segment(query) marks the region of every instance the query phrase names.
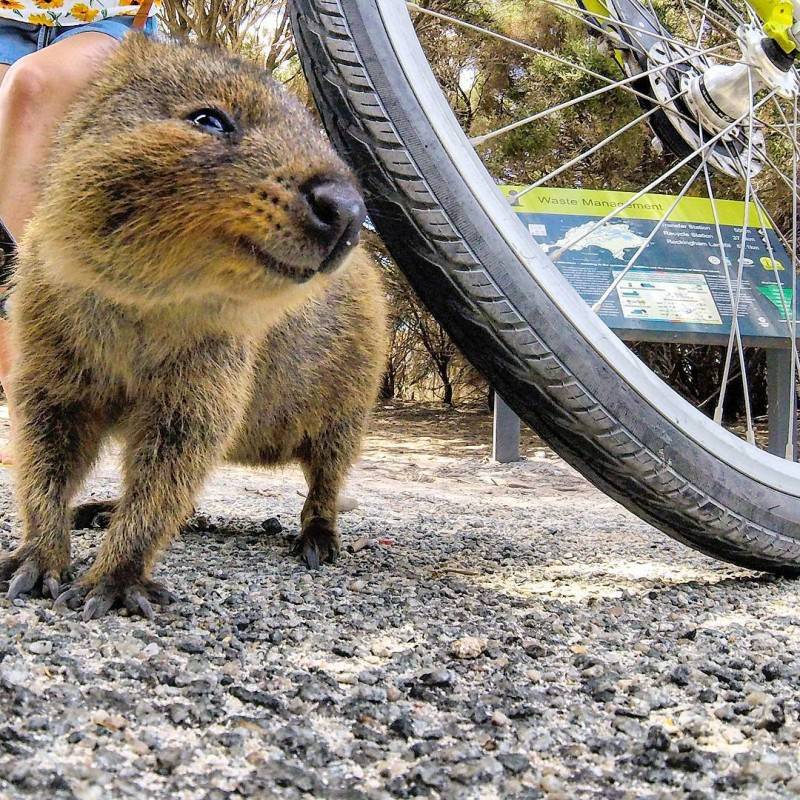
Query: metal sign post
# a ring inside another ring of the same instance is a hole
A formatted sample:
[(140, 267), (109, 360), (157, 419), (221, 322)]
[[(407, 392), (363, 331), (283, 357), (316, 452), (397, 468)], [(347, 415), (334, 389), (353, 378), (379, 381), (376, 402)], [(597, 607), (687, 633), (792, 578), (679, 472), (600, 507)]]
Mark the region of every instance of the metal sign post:
[[(792, 461), (797, 461), (797, 410), (796, 391), (790, 380), (792, 351), (788, 348), (768, 350), (766, 355), (767, 369), (769, 452)], [(792, 436), (790, 445), (789, 428), (792, 421)]]
[(502, 463), (520, 461), (520, 438), (521, 426), (519, 418), (496, 391), (494, 397), (493, 446), (493, 460)]

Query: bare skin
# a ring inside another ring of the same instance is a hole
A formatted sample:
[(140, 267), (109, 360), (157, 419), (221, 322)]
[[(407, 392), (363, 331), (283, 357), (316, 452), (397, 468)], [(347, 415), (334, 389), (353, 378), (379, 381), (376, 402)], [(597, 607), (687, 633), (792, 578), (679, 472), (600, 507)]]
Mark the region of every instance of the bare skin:
[[(15, 238), (20, 238), (38, 200), (39, 182), (48, 156), (51, 139), (55, 129), (76, 96), (96, 72), (98, 65), (113, 52), (117, 44), (114, 38), (101, 33), (90, 31), (76, 35), (22, 58), (12, 66), (0, 65), (0, 218)], [(9, 398), (9, 376), (14, 357), (10, 344), (8, 322), (0, 319), (0, 378), (5, 394)], [(14, 463), (10, 444), (0, 447), (0, 464)], [(9, 412), (14, 425), (13, 411), (9, 405)]]

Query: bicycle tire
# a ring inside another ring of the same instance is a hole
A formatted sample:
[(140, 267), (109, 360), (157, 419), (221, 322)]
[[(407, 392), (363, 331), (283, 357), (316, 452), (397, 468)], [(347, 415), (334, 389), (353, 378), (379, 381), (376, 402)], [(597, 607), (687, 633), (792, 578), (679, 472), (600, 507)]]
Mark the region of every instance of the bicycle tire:
[(647, 370), (587, 307), (529, 236), (524, 243), (485, 210), (492, 201), (465, 178), (463, 143), (442, 135), (443, 124), (423, 101), (425, 73), (407, 75), (409, 57), (399, 58), (398, 49), (415, 47), (386, 26), (386, 0), (291, 0), (291, 20), (302, 66), (328, 133), (361, 182), (372, 222), (418, 295), (469, 360), (494, 385), (509, 405), (563, 458), (600, 489), (651, 524), (681, 542), (714, 557), (749, 568), (790, 576), (800, 575), (800, 469), (739, 440), (711, 423)]

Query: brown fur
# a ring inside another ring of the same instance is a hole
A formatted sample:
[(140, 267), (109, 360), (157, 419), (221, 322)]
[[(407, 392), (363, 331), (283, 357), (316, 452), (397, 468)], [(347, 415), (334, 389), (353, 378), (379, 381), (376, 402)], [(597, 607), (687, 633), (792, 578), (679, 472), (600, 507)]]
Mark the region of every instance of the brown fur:
[[(124, 492), (94, 563), (64, 598), (86, 599), (84, 617), (99, 616), (115, 601), (149, 614), (149, 601), (163, 597), (149, 575), (154, 562), (191, 510), (195, 494), (208, 473), (223, 457), (254, 466), (300, 461), (310, 486), (302, 517), (301, 549), (331, 560), (337, 553), (336, 497), (359, 446), (368, 412), (375, 400), (385, 349), (383, 293), (374, 266), (358, 253), (334, 273), (300, 281), (319, 267), (322, 250), (299, 222), (302, 182), (319, 175), (351, 178), (304, 109), (258, 69), (216, 52), (150, 42), (139, 36), (129, 38), (62, 127), (44, 199), (22, 242), (12, 306), (12, 325), (19, 358), (12, 383), (16, 412), (17, 495), (23, 526), (22, 544), (0, 561), (0, 577), (11, 578), (11, 594), (41, 584), (54, 596), (70, 563), (69, 502), (90, 469), (105, 435), (116, 432), (123, 441)], [(238, 121), (242, 130), (231, 142), (197, 130), (183, 119), (190, 110), (211, 106), (222, 108)], [(242, 245), (242, 237), (257, 241), (268, 254), (267, 268)]]

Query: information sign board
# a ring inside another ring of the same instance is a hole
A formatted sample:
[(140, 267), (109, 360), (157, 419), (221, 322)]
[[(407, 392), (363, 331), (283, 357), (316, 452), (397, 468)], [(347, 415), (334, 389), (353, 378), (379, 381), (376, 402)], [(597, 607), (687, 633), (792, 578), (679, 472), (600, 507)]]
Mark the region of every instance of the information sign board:
[[(552, 256), (568, 245), (554, 263), (588, 304), (594, 304), (646, 242), (632, 269), (626, 272), (598, 311), (605, 322), (623, 338), (640, 341), (727, 342), (732, 318), (745, 209), (743, 202), (690, 197), (682, 198), (648, 243), (647, 239), (676, 200), (672, 195), (646, 194), (599, 228), (597, 222), (635, 195), (626, 192), (552, 188), (536, 188), (516, 197), (525, 187), (503, 186), (503, 190), (531, 235)], [(792, 299), (791, 261), (776, 232), (754, 203), (750, 203), (738, 309), (739, 328), (746, 343), (764, 346), (786, 346)], [(728, 275), (723, 261), (720, 238), (728, 264)]]

